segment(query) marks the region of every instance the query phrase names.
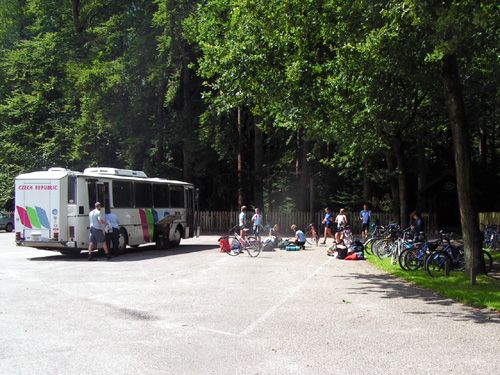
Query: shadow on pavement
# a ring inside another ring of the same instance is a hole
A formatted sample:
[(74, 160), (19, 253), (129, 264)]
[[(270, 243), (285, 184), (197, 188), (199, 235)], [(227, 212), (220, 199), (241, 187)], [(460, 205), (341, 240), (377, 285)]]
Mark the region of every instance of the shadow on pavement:
[[(460, 303), (439, 295), (432, 291), (408, 284), (390, 275), (378, 274), (350, 273), (344, 277), (350, 278), (354, 278), (363, 286), (350, 288), (352, 294), (372, 294), (376, 293), (380, 294), (381, 298), (400, 299), (419, 299), (433, 305), (449, 306), (456, 305), (465, 306)], [(488, 310), (466, 306), (460, 313), (446, 310), (440, 311), (414, 311), (408, 310), (404, 311), (405, 314), (414, 315), (423, 315), (436, 316), (448, 318), (458, 321), (473, 321), (478, 324), (491, 323), (500, 323), (500, 313)]]
[[(154, 245), (134, 247), (129, 247), (125, 253), (111, 259), (110, 262), (124, 262), (139, 261), (151, 259), (160, 258), (182, 254), (211, 250), (218, 251), (218, 249), (215, 245), (205, 244), (198, 245), (184, 245), (171, 249), (157, 249)], [(87, 261), (87, 252), (83, 252), (83, 253), (71, 255), (63, 255), (55, 252), (54, 255), (28, 258), (31, 261), (55, 261), (66, 262)], [(106, 257), (100, 253), (97, 257), (98, 261), (106, 261)]]

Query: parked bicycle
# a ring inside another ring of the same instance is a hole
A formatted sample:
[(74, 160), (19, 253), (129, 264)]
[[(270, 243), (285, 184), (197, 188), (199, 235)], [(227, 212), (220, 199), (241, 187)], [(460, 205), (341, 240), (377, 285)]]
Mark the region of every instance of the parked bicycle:
[(483, 249), (484, 249), (488, 251), (494, 251), (500, 248), (500, 229), (498, 225), (493, 225), (489, 226), (486, 226), (483, 233)]
[[(425, 271), (432, 277), (448, 276), (451, 271), (465, 271), (465, 259), (463, 246), (453, 246), (451, 243), (451, 235), (444, 238), (442, 244), (443, 248), (435, 251), (426, 258), (425, 265)], [(490, 272), (493, 264), (492, 256), (486, 251), (482, 250), (482, 255), (484, 260), (485, 270), (486, 274)]]
[(262, 250), (262, 242), (258, 241), (256, 236), (251, 235), (243, 237), (239, 234), (240, 230), (239, 224), (230, 229), (228, 236), (231, 246), (231, 250), (226, 253), (231, 256), (236, 256), (246, 251), (250, 257), (258, 257)]
[(385, 229), (384, 226), (377, 226), (373, 223), (372, 226), (373, 230), (363, 244), (365, 253), (370, 254), (374, 253), (372, 248), (374, 241), (378, 240), (383, 238)]

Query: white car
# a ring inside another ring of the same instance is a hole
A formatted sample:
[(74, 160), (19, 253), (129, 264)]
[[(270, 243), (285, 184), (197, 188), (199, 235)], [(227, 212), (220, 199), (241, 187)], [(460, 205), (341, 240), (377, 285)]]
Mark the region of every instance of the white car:
[(13, 217), (2, 212), (0, 212), (0, 230), (4, 229), (7, 232), (12, 232), (12, 231), (14, 227), (14, 222)]

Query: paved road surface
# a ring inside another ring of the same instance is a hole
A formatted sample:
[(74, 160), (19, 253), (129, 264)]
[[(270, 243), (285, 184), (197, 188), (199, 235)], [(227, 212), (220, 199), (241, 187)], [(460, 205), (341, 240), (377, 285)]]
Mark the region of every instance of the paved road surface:
[(68, 258), (55, 253), (13, 246), (14, 235), (1, 232), (0, 237), (0, 374), (391, 374), (412, 373), (495, 374), (500, 370), (500, 318), (498, 314), (466, 307), (390, 278), (365, 262), (340, 261), (326, 256), (324, 247), (298, 252), (265, 252), (255, 259), (246, 256), (230, 257), (217, 251), (217, 238), (208, 236), (187, 241), (175, 251), (137, 250), (110, 261), (87, 262), (85, 257)]

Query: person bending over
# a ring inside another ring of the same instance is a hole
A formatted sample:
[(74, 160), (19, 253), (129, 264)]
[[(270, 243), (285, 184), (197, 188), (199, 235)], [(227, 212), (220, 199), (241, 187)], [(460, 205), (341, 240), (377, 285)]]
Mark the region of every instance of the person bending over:
[(305, 249), (305, 235), (303, 231), (297, 228), (297, 225), (293, 224), (291, 227), (291, 230), (294, 231), (295, 235), (295, 238), (291, 239), (289, 242), (289, 243), (294, 244), (301, 247), (303, 249)]

